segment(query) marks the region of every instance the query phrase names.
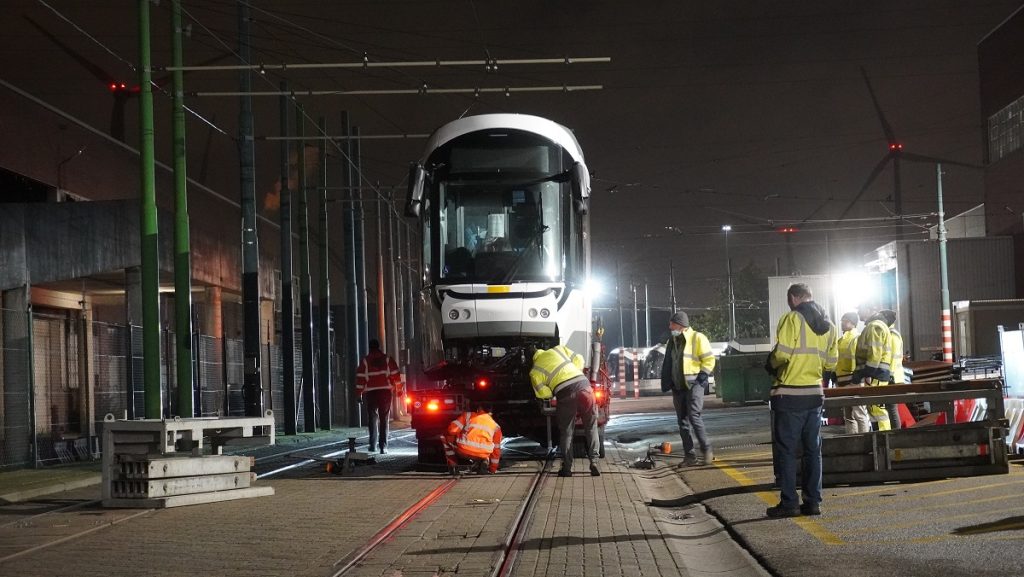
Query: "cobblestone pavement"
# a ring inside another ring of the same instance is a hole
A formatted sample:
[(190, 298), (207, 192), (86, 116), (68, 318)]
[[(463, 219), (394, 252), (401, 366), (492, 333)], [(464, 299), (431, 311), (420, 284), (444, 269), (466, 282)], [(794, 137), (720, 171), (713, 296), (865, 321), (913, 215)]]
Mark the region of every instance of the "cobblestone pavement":
[[(93, 506), (36, 517), (0, 528), (0, 559), (23, 550), (29, 553), (0, 562), (0, 574), (25, 576), (101, 576), (124, 575), (151, 576), (202, 575), (242, 576), (297, 575), (321, 576), (330, 574), (333, 564), (366, 542), (377, 530), (440, 484), (438, 475), (411, 475), (375, 478), (326, 476), (318, 473), (304, 478), (271, 481), (277, 494), (267, 497), (156, 511), (106, 510)], [(95, 532), (40, 549), (30, 549), (70, 534), (94, 527)], [(97, 487), (92, 498), (99, 496)]]

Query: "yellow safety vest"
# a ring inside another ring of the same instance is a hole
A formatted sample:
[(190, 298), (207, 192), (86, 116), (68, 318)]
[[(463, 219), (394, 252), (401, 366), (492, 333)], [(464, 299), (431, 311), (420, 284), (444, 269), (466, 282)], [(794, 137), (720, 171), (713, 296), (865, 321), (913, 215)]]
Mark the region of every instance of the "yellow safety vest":
[(892, 356), (891, 367), (891, 378), (890, 382), (894, 384), (904, 384), (906, 381), (903, 365), (904, 345), (902, 336), (896, 328), (890, 328), (890, 347)]
[(838, 351), (838, 359), (835, 371), (838, 383), (845, 384), (850, 382), (854, 371), (856, 367), (856, 345), (859, 334), (855, 328), (844, 332), (837, 345)]
[(892, 354), (890, 329), (882, 319), (874, 318), (867, 323), (863, 331), (858, 338), (856, 352), (856, 369), (861, 377), (869, 377), (886, 385), (889, 381), (891, 373)]
[(690, 327), (686, 327), (682, 334), (685, 340), (681, 362), (682, 370), (688, 381), (702, 371), (709, 375), (713, 372), (716, 361), (708, 339), (704, 334), (694, 330)]
[(550, 349), (536, 351), (533, 358), (533, 365), (530, 372), (530, 378), (536, 397), (540, 399), (550, 399), (557, 390), (560, 385), (575, 377), (581, 376), (584, 361), (582, 357), (563, 344)]
[(771, 367), (776, 370), (776, 377), (771, 391), (771, 395), (823, 395), (822, 384), (823, 372), (835, 370), (838, 359), (836, 328), (833, 324), (825, 335), (819, 335), (812, 330), (802, 315), (796, 311), (790, 311), (780, 319), (777, 331), (777, 343), (769, 358)]

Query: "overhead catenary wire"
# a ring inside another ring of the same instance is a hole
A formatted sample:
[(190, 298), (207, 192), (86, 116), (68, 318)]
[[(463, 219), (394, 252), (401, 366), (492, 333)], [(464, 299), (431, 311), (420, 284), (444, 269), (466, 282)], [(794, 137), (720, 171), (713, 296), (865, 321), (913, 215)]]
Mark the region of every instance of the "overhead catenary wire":
[(483, 94), (502, 94), (546, 92), (572, 92), (602, 90), (604, 85), (572, 85), (481, 87), (457, 88), (437, 88), (424, 85), (417, 88), (390, 89), (340, 90), (295, 90), (283, 91), (279, 90), (261, 91), (203, 91), (189, 92), (188, 95), (194, 97), (214, 97), (267, 96), (274, 97), (287, 96), (291, 97), (300, 96), (347, 96), (392, 95), (460, 94), (477, 96)]
[(367, 58), (360, 62), (340, 62), (328, 63), (312, 62), (308, 63), (272, 64), (262, 63), (256, 64), (188, 66), (159, 68), (167, 72), (179, 71), (189, 72), (206, 71), (233, 71), (250, 70), (255, 71), (321, 69), (353, 69), (419, 67), (453, 67), (507, 65), (527, 65), (601, 63), (611, 62), (611, 57), (567, 57), (561, 58), (534, 58), (479, 60), (439, 60), (401, 61), (372, 61)]

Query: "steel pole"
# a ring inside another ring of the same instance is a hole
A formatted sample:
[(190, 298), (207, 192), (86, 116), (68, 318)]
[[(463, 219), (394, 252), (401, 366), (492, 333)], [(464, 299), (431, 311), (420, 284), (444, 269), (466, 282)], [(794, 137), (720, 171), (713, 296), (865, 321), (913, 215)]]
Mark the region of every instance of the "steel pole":
[(387, 322), (386, 305), (384, 297), (385, 275), (384, 268), (383, 237), (383, 203), (378, 202), (375, 206), (376, 242), (375, 250), (376, 270), (377, 314), (378, 329), (377, 334), (383, 351), (393, 354), (393, 350), (389, 346), (389, 336)]
[[(280, 239), (282, 302), (281, 323), (282, 327), (281, 350), (283, 370), (282, 378), (283, 382), (285, 434), (292, 435), (297, 433), (296, 420), (297, 416), (295, 380), (294, 328), (294, 310), (292, 225), (290, 177), (290, 153), (288, 141), (283, 139), (280, 144)], [(283, 95), (280, 100), (280, 129), (283, 136), (288, 136), (289, 97)], [(280, 82), (282, 92), (287, 91), (287, 82)]]
[[(362, 355), (359, 340), (359, 328), (360, 322), (355, 250), (356, 219), (353, 186), (354, 165), (352, 158), (352, 141), (350, 137), (343, 145), (342, 165), (343, 183), (347, 191), (347, 202), (343, 205), (344, 223), (344, 238), (346, 289), (346, 365), (348, 404), (348, 426), (357, 427), (361, 425), (361, 414), (355, 389), (355, 381), (356, 369)], [(342, 134), (351, 135), (351, 128), (347, 111), (343, 111), (341, 116)]]
[(730, 320), (730, 340), (736, 340), (737, 336), (736, 328), (735, 301), (729, 244), (729, 230), (725, 230), (726, 256), (728, 283), (729, 316)]
[(626, 347), (626, 344), (624, 334), (624, 317), (622, 303), (620, 293), (620, 270), (618, 261), (616, 261), (616, 302), (618, 310), (619, 324), (620, 347)]
[(645, 281), (644, 287), (645, 309), (645, 347), (651, 347), (650, 309), (648, 283)]
[(158, 213), (156, 203), (153, 110), (151, 75), (150, 21), (149, 0), (139, 0), (139, 92), (141, 201), (140, 229), (141, 243), (141, 277), (144, 397), (145, 417), (149, 419), (157, 419), (162, 417), (162, 389), (160, 379), (160, 334)]
[(631, 279), (631, 289), (633, 297), (633, 335), (632, 333), (634, 347), (639, 348), (638, 314), (638, 308), (637, 287), (635, 282)]
[(365, 213), (362, 201), (362, 194), (359, 186), (362, 180), (361, 161), (361, 149), (359, 137), (360, 132), (358, 127), (352, 127), (351, 158), (354, 164), (353, 179), (353, 191), (358, 201), (354, 203), (356, 207), (355, 239), (356, 278), (359, 307), (359, 318), (365, 321), (357, 327), (360, 346), (360, 351), (368, 351), (368, 332), (369, 328), (368, 301), (365, 260)]
[[(305, 162), (305, 142), (300, 139), (297, 159), (298, 165), (298, 211), (300, 271), (299, 276), (300, 294), (302, 364), (302, 388), (304, 419), (304, 431), (311, 432), (316, 431), (316, 408), (315, 377), (313, 347), (313, 328), (308, 226), (308, 190), (306, 185)], [(304, 112), (302, 106), (296, 106), (296, 129), (299, 136), (304, 136)]]
[[(195, 417), (193, 401), (194, 394), (192, 334), (191, 271), (189, 218), (187, 202), (186, 155), (186, 136), (183, 88), (183, 73), (175, 70), (172, 74), (173, 106), (172, 110), (174, 183), (175, 195), (175, 232), (174, 236), (175, 252), (174, 274), (175, 282), (175, 343), (177, 402), (177, 415), (184, 417)], [(181, 5), (179, 0), (172, 0), (172, 61), (174, 66), (181, 66), (183, 61)]]
[[(327, 151), (325, 140), (318, 140), (320, 189), (319, 200), (319, 274), (319, 320), (319, 391), (320, 429), (331, 430), (333, 422), (332, 408), (333, 392), (332, 372), (331, 329), (329, 258), (329, 232)], [(318, 121), (320, 134), (326, 134), (326, 119), (321, 116)]]
[(674, 270), (673, 263), (670, 259), (669, 267), (670, 266), (669, 278), (670, 298), (670, 303), (672, 314), (674, 314), (677, 306), (675, 286), (674, 275)]
[(951, 318), (951, 305), (949, 289), (946, 228), (944, 218), (942, 179), (942, 173), (941, 162), (936, 165), (937, 173), (938, 223), (938, 234), (940, 261), (942, 315), (941, 320), (943, 348), (943, 362), (953, 363), (952, 325)]
[[(243, 395), (246, 416), (262, 416), (263, 406), (260, 336), (261, 321), (260, 315), (259, 253), (257, 225), (252, 99), (250, 95), (243, 95), (240, 100), (238, 145), (239, 149), (242, 228), (242, 275), (244, 372)], [(249, 36), (250, 16), (248, 3), (239, 3), (238, 20), (239, 37), (238, 54), (242, 61), (248, 63), (250, 56), (250, 40)], [(251, 91), (251, 71), (247, 70), (239, 73), (240, 91), (245, 92)]]

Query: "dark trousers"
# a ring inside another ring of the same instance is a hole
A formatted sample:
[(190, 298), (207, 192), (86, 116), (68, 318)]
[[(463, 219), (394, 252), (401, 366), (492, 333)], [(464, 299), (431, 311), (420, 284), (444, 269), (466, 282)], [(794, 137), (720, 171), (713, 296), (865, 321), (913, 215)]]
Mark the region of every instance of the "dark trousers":
[(563, 469), (571, 472), (573, 457), (573, 441), (575, 426), (575, 420), (578, 415), (581, 419), (589, 453), (588, 457), (593, 464), (599, 453), (598, 416), (598, 408), (591, 388), (588, 382), (587, 387), (573, 388), (557, 395), (556, 415), (558, 428), (560, 435), (560, 445), (563, 455)]
[(369, 445), (370, 451), (377, 447), (381, 449), (386, 448), (389, 430), (392, 399), (392, 391), (388, 389), (379, 389), (369, 391), (364, 394), (364, 401), (366, 405), (368, 415)]
[(788, 509), (795, 509), (801, 504), (796, 492), (796, 478), (798, 462), (802, 458), (800, 465), (803, 502), (810, 505), (818, 505), (821, 501), (822, 466), (820, 434), (822, 407), (803, 410), (771, 410), (773, 433), (774, 473), (781, 490), (781, 505)]
[(695, 438), (702, 452), (711, 448), (708, 442), (702, 417), (703, 401), (705, 391), (703, 386), (695, 383), (690, 389), (672, 389), (673, 401), (684, 451), (687, 456), (695, 456)]

